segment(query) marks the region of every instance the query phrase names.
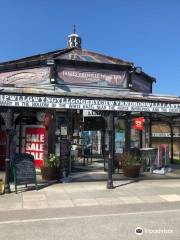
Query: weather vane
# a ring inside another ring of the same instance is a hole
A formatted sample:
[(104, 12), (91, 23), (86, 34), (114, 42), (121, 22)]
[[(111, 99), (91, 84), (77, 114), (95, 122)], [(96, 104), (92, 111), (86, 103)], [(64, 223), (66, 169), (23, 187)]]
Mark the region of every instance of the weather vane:
[(73, 33), (76, 34), (76, 25), (74, 23), (73, 28)]

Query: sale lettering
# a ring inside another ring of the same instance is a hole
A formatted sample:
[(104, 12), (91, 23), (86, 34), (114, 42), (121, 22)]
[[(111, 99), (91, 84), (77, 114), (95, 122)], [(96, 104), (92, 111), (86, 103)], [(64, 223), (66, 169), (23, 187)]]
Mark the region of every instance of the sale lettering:
[(30, 142), (40, 142), (44, 143), (44, 134), (27, 134), (26, 137), (27, 141)]
[(30, 142), (26, 143), (26, 150), (29, 151), (33, 150), (34, 151), (44, 151), (44, 142), (43, 144), (35, 143), (28, 143)]
[[(26, 151), (26, 153), (33, 155), (36, 163), (38, 162), (36, 161), (40, 161), (38, 160), (43, 161), (44, 159), (44, 153), (38, 152), (33, 152), (29, 151), (31, 152)], [(36, 164), (36, 165), (37, 165), (38, 164)]]
[(35, 166), (38, 167), (42, 166), (44, 161), (45, 149), (46, 130), (44, 127), (26, 127), (25, 136), (25, 152), (34, 156), (35, 162)]

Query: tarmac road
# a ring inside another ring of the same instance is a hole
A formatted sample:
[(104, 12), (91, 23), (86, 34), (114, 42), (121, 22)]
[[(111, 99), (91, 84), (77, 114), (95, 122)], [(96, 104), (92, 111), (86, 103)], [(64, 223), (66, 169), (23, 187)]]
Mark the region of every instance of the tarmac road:
[[(32, 210), (10, 211), (1, 212), (0, 219), (0, 239), (27, 240), (92, 240), (119, 240), (154, 239), (180, 240), (180, 202), (174, 202), (172, 203), (135, 204), (110, 206), (99, 206), (52, 209)], [(138, 235), (134, 232), (137, 227), (141, 227), (143, 230), (143, 235)]]

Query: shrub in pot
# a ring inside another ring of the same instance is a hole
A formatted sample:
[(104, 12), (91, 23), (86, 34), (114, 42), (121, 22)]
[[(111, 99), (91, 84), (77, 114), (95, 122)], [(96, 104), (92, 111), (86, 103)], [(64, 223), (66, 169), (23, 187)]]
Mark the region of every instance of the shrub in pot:
[(127, 154), (123, 156), (123, 160), (122, 165), (123, 172), (126, 177), (139, 177), (140, 173), (141, 163), (141, 158), (139, 157), (128, 154)]
[(45, 165), (41, 166), (41, 171), (42, 179), (47, 180), (59, 180), (60, 178), (60, 160), (59, 156), (57, 156), (54, 154), (50, 154), (49, 156), (45, 158), (44, 164)]

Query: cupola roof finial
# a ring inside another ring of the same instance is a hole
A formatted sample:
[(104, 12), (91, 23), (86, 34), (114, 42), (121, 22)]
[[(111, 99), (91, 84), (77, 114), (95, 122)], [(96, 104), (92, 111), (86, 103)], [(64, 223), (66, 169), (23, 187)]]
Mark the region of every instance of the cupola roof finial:
[(73, 28), (73, 33), (68, 36), (68, 47), (70, 48), (74, 47), (81, 48), (81, 38), (76, 32), (76, 26), (74, 23)]
[(73, 33), (76, 34), (76, 25), (74, 23), (73, 28)]

